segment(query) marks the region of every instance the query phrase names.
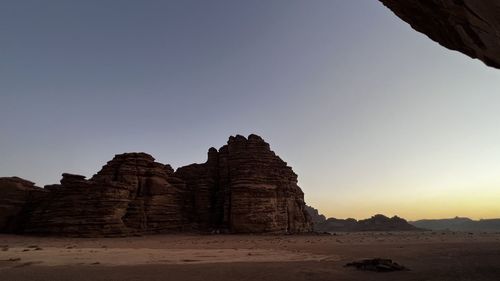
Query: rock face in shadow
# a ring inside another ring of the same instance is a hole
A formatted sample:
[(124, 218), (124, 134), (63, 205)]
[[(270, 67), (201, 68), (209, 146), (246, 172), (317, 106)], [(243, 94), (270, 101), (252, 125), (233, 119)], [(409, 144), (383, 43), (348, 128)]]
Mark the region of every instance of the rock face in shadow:
[(318, 212), (320, 211), (310, 206), (307, 206), (306, 204), (306, 209), (309, 214), (314, 225), (325, 222), (326, 221), (326, 217)]
[(60, 184), (46, 186), (42, 189), (34, 187), (33, 183), (17, 178), (0, 178), (0, 232), (16, 232), (90, 237), (109, 236), (121, 236), (150, 233), (188, 231), (246, 233), (295, 233), (311, 231), (313, 226), (305, 209), (304, 195), (297, 185), (297, 176), (290, 167), (270, 150), (269, 144), (255, 134), (247, 138), (240, 136), (230, 137), (228, 144), (217, 150), (213, 147), (209, 150), (207, 163), (195, 164), (180, 168), (175, 172), (170, 166), (159, 163), (151, 156), (145, 153), (126, 153), (117, 155), (89, 180), (80, 175), (63, 174)]
[(27, 218), (28, 220), (29, 213), (33, 207), (46, 193), (44, 189), (35, 186), (32, 182), (16, 177), (6, 177), (4, 178), (0, 178), (0, 232), (15, 233), (23, 231)]
[(187, 225), (184, 207), (186, 203), (185, 184), (173, 176), (172, 167), (155, 162), (153, 157), (144, 153), (126, 153), (117, 155), (102, 168), (103, 169), (87, 181), (84, 176), (64, 174), (60, 184), (45, 187), (50, 191), (48, 197), (33, 213), (26, 228), (26, 232), (34, 233), (61, 234), (76, 236), (113, 236), (160, 232), (171, 230), (183, 230)]
[(171, 166), (155, 162), (153, 157), (144, 153), (127, 153), (116, 156), (95, 175), (90, 180), (101, 183), (119, 183), (127, 187), (129, 191), (129, 198), (130, 202), (127, 207), (125, 215), (122, 219), (124, 223), (127, 227), (138, 231), (142, 233), (165, 231), (166, 230), (183, 230), (187, 225), (187, 219), (185, 215), (187, 206), (187, 194), (184, 182), (174, 176), (174, 172)]
[(473, 220), (469, 218), (459, 217), (447, 219), (425, 219), (411, 222), (409, 223), (417, 227), (432, 230), (466, 231), (471, 232), (500, 232), (500, 219), (487, 219)]
[(315, 229), (319, 231), (326, 232), (344, 232), (367, 231), (415, 231), (422, 230), (408, 223), (405, 219), (395, 216), (390, 218), (380, 214), (377, 214), (368, 219), (358, 220), (352, 218), (344, 219), (328, 218), (325, 222), (321, 223), (315, 225)]
[(198, 230), (214, 230), (223, 223), (218, 218), (222, 216), (222, 201), (216, 201), (216, 198), (221, 196), (217, 187), (219, 179), (218, 158), (218, 151), (214, 148), (210, 148), (208, 154), (208, 160), (203, 164), (193, 164), (176, 169), (175, 175), (180, 178), (185, 182), (190, 194), (189, 202), (190, 206), (188, 214), (189, 220), (193, 229)]
[(314, 221), (314, 230), (318, 232), (346, 232), (369, 231), (418, 231), (422, 230), (410, 224), (404, 219), (397, 216), (390, 218), (380, 214), (375, 215), (370, 218), (362, 220), (357, 220), (352, 218), (344, 219), (337, 219), (335, 218), (321, 219), (325, 217), (320, 214), (317, 209), (307, 206), (307, 209), (313, 218), (316, 217)]
[(411, 231), (420, 230), (407, 222), (406, 220), (397, 216), (394, 216), (390, 218), (380, 214), (377, 214), (368, 219), (360, 220), (357, 223), (358, 227), (357, 228), (361, 231)]
[(394, 12), (399, 17), (408, 23), (416, 30), (425, 34), (430, 38), (443, 46), (453, 50), (459, 51), (473, 58), (478, 58), (487, 65), (496, 68), (500, 68), (500, 2), (487, 0), (428, 0), (424, 1), (418, 0), (379, 0), (386, 6)]
[(309, 215), (305, 209), (304, 195), (297, 183), (297, 176), (290, 167), (271, 150), (269, 145), (260, 136), (252, 135), (247, 138), (238, 135), (229, 139), (228, 143), (217, 151), (214, 147), (209, 150), (207, 163), (201, 164), (196, 164), (180, 168), (176, 171), (175, 175), (183, 179), (194, 195), (195, 222), (202, 226), (208, 225), (212, 228), (237, 233), (260, 233), (264, 232), (293, 233), (312, 231), (312, 226)]

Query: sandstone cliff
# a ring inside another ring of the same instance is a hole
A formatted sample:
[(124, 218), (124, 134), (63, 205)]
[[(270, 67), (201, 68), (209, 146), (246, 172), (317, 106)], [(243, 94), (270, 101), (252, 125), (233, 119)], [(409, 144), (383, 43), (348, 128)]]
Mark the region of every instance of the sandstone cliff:
[(399, 17), (408, 23), (416, 30), (425, 34), (430, 38), (447, 48), (461, 52), (473, 58), (477, 58), (483, 61), (486, 65), (500, 69), (500, 2), (487, 0), (428, 0), (424, 1), (418, 0), (380, 0), (383, 4), (389, 8)]
[(35, 186), (32, 182), (16, 177), (7, 177), (3, 178), (0, 178), (0, 232), (22, 232), (31, 212), (38, 200), (44, 197), (47, 192), (43, 189)]
[(17, 178), (0, 178), (0, 232), (16, 232), (78, 236), (120, 236), (149, 233), (187, 231), (246, 233), (295, 233), (311, 231), (313, 226), (306, 211), (302, 191), (297, 185), (297, 176), (290, 167), (270, 150), (269, 144), (256, 135), (250, 135), (248, 139), (242, 136), (230, 137), (228, 144), (217, 150), (213, 147), (209, 150), (207, 162), (179, 168), (175, 173), (170, 166), (156, 162), (152, 156), (144, 153), (126, 153), (117, 155), (89, 180), (80, 175), (64, 174), (59, 184), (47, 186), (43, 189), (34, 187), (33, 183)]
[(33, 213), (26, 228), (26, 232), (38, 233), (61, 234), (79, 236), (96, 236), (103, 235), (110, 236), (157, 232), (169, 230), (181, 230), (188, 225), (184, 214), (185, 194), (184, 183), (173, 176), (172, 167), (155, 162), (153, 157), (144, 153), (127, 153), (117, 155), (102, 168), (103, 169), (87, 181), (84, 176), (64, 174), (60, 184), (45, 187), (50, 191), (48, 197)]
[(310, 231), (312, 227), (309, 216), (305, 209), (303, 193), (297, 184), (297, 176), (290, 167), (271, 150), (269, 145), (260, 136), (252, 135), (247, 138), (238, 135), (229, 139), (228, 143), (217, 151), (213, 147), (209, 150), (207, 163), (203, 164), (196, 164), (178, 169), (175, 174), (184, 180), (194, 195), (196, 193), (194, 205), (195, 221), (201, 225), (209, 225), (215, 229), (226, 230), (230, 232), (272, 232), (293, 233)]

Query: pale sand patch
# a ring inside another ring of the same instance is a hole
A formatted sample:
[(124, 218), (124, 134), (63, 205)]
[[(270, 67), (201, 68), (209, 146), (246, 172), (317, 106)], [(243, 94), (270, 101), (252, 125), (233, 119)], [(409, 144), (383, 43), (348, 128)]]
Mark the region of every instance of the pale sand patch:
[(17, 260), (11, 264), (33, 264), (49, 266), (72, 265), (130, 265), (153, 264), (192, 264), (215, 263), (250, 262), (284, 262), (307, 261), (327, 261), (339, 260), (338, 256), (332, 255), (328, 256), (294, 251), (257, 249), (159, 249), (137, 248), (111, 248), (107, 249), (99, 248), (73, 248), (71, 249), (50, 247), (35, 251), (33, 250), (28, 251), (24, 248), (10, 248), (8, 252), (0, 252), (0, 261), (7, 262), (12, 258)]

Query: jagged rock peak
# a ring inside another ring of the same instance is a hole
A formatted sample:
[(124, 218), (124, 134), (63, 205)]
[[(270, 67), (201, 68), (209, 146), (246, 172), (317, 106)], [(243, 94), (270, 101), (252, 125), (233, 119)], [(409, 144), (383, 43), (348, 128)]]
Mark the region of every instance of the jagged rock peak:
[(269, 145), (263, 138), (255, 134), (251, 134), (247, 137), (245, 137), (238, 134), (234, 136), (230, 136), (228, 140), (228, 144), (234, 142), (245, 142), (258, 143), (262, 144)]
[(245, 137), (238, 134), (234, 136), (230, 136), (228, 142), (229, 143), (237, 141), (244, 142), (248, 141), (256, 143), (266, 143), (263, 138), (255, 134), (251, 134), (247, 137)]

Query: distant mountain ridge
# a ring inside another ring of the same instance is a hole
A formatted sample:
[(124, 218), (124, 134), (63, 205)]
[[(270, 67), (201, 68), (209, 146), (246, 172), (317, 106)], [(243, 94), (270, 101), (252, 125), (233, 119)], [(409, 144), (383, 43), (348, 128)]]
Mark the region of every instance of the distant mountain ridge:
[(306, 209), (311, 217), (314, 230), (318, 232), (345, 232), (368, 231), (418, 231), (422, 229), (410, 224), (404, 219), (397, 216), (390, 218), (380, 214), (375, 215), (368, 219), (358, 220), (351, 218), (346, 219), (326, 218), (324, 215), (320, 214), (318, 210), (310, 206), (306, 206)]
[(426, 219), (409, 222), (413, 225), (419, 228), (423, 228), (431, 230), (449, 230), (454, 231), (487, 232), (500, 232), (500, 219), (489, 219), (473, 220), (469, 218), (463, 217), (454, 217), (456, 218), (442, 219)]

